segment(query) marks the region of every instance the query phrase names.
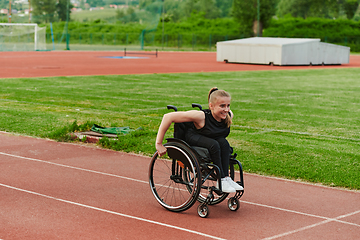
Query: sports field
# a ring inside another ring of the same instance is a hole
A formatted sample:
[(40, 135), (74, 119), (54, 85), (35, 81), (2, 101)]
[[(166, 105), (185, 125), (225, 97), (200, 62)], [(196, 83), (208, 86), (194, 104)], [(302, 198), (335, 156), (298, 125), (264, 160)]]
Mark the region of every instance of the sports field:
[[(360, 234), (359, 156), (358, 105), (360, 56), (352, 56), (349, 65), (337, 66), (283, 67), (217, 63), (214, 53), (160, 53), (158, 58), (130, 59), (104, 58), (104, 56), (119, 56), (121, 52), (46, 52), (42, 53), (7, 53), (1, 55), (0, 130), (17, 134), (45, 138), (63, 139), (69, 131), (88, 127), (94, 123), (105, 126), (129, 126), (134, 129), (143, 128), (114, 142), (104, 141), (104, 146), (141, 155), (128, 154), (72, 144), (68, 144), (1, 133), (0, 162), (0, 186), (3, 226), (0, 230), (0, 239), (25, 238), (29, 239), (68, 238), (106, 238), (133, 237), (167, 239), (186, 237), (198, 239), (279, 239), (352, 239)], [(245, 193), (238, 212), (231, 212), (221, 205), (212, 207), (209, 219), (200, 220), (194, 209), (181, 213), (171, 213), (160, 207), (151, 194), (147, 181), (148, 156), (153, 153), (156, 131), (168, 104), (176, 105), (181, 110), (191, 109), (191, 102), (206, 105), (207, 91), (214, 86), (229, 91), (232, 96), (231, 108), (235, 116), (229, 139), (245, 169)], [(304, 182), (318, 183), (327, 186), (312, 185)], [(295, 181), (283, 180), (272, 176), (290, 179)]]
[[(359, 141), (358, 120), (360, 118), (358, 97), (360, 68), (350, 64), (348, 66), (276, 67), (256, 65), (217, 63), (214, 59), (215, 53), (161, 53), (159, 58), (147, 55), (137, 59), (108, 58), (123, 54), (122, 52), (78, 53), (55, 52), (20, 56), (15, 53), (2, 58), (9, 65), (4, 74), (48, 74), (82, 74), (87, 76), (12, 78), (1, 78), (2, 87), (0, 91), (1, 117), (0, 130), (40, 137), (61, 138), (65, 128), (70, 128), (73, 123), (87, 127), (94, 123), (104, 126), (129, 126), (134, 129), (141, 127), (145, 130), (112, 144), (114, 149), (150, 155), (155, 151), (153, 145), (157, 129), (163, 114), (167, 112), (166, 105), (171, 104), (178, 106), (181, 111), (191, 109), (191, 103), (198, 103), (206, 106), (207, 91), (214, 86), (228, 90), (232, 95), (232, 110), (236, 116), (229, 139), (239, 154), (246, 172), (303, 180), (333, 186), (360, 189)], [(186, 62), (196, 62), (189, 71), (195, 71), (195, 68), (207, 70), (213, 65), (219, 69), (224, 68), (226, 72), (160, 73), (159, 63), (164, 71), (186, 71)], [(133, 73), (156, 71), (152, 74), (134, 75), (92, 75), (97, 68), (110, 74), (131, 69)], [(33, 62), (34, 69), (14, 62), (20, 59)], [(237, 68), (247, 68), (253, 70), (257, 68), (262, 71), (233, 71)], [(207, 62), (203, 65), (201, 55)], [(355, 58), (350, 63), (357, 63)], [(104, 143), (108, 148), (110, 143)]]

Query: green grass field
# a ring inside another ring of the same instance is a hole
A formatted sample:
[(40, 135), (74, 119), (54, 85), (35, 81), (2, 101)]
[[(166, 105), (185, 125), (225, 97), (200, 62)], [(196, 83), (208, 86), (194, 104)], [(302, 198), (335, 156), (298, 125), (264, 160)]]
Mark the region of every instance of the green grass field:
[[(231, 108), (235, 116), (229, 140), (235, 149), (246, 172), (296, 179), (353, 189), (360, 189), (360, 133), (359, 129), (360, 121), (360, 83), (359, 79), (360, 69), (344, 69), (264, 71), (238, 72), (139, 75), (68, 77), (1, 79), (0, 100), (0, 130), (33, 136), (63, 139), (65, 133), (80, 128), (86, 129), (94, 123), (105, 126), (129, 126), (134, 129), (141, 127), (145, 129), (122, 137), (116, 142), (105, 140), (101, 143), (106, 147), (150, 155), (155, 151), (154, 144), (157, 129), (168, 104), (177, 105), (181, 111), (191, 109), (191, 103), (199, 103), (206, 107), (208, 89), (214, 86), (227, 90), (233, 95)], [(173, 131), (169, 131), (167, 137), (171, 136)]]

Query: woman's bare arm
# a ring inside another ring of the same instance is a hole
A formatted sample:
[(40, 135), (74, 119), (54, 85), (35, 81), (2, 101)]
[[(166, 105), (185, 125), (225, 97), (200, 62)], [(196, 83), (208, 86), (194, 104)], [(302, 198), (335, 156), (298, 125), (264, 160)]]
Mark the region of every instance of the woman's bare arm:
[(172, 123), (190, 122), (194, 122), (195, 125), (199, 126), (203, 126), (205, 122), (205, 115), (203, 111), (191, 110), (192, 111), (180, 112), (174, 112), (168, 113), (164, 115), (157, 134), (155, 146), (160, 156), (164, 155), (166, 153), (166, 149), (163, 145), (162, 143), (166, 132), (169, 128)]

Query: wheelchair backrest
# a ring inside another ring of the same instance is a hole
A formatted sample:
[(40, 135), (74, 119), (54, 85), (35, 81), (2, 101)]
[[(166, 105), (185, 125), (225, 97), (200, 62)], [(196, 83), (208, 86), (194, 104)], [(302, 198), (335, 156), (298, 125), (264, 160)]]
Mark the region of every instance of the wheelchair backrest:
[[(185, 134), (188, 129), (193, 127), (195, 125), (191, 122), (185, 122), (181, 123), (175, 123), (174, 126), (174, 138), (177, 138), (182, 140), (185, 141)], [(177, 111), (177, 107), (176, 107), (173, 105), (167, 105), (167, 109), (172, 109), (175, 111)], [(193, 103), (192, 106), (194, 108), (196, 107), (202, 110), (202, 106), (199, 104), (197, 104)]]
[(182, 123), (175, 123), (174, 126), (174, 138), (176, 138), (180, 139), (184, 141), (186, 141), (185, 138), (186, 131), (194, 125), (192, 122), (186, 122)]

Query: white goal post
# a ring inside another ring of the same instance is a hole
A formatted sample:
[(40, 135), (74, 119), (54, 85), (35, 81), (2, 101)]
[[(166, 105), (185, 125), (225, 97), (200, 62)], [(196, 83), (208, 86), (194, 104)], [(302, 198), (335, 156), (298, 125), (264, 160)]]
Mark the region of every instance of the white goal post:
[(0, 23), (0, 51), (37, 51), (46, 50), (46, 27), (40, 27), (36, 24), (26, 23)]

